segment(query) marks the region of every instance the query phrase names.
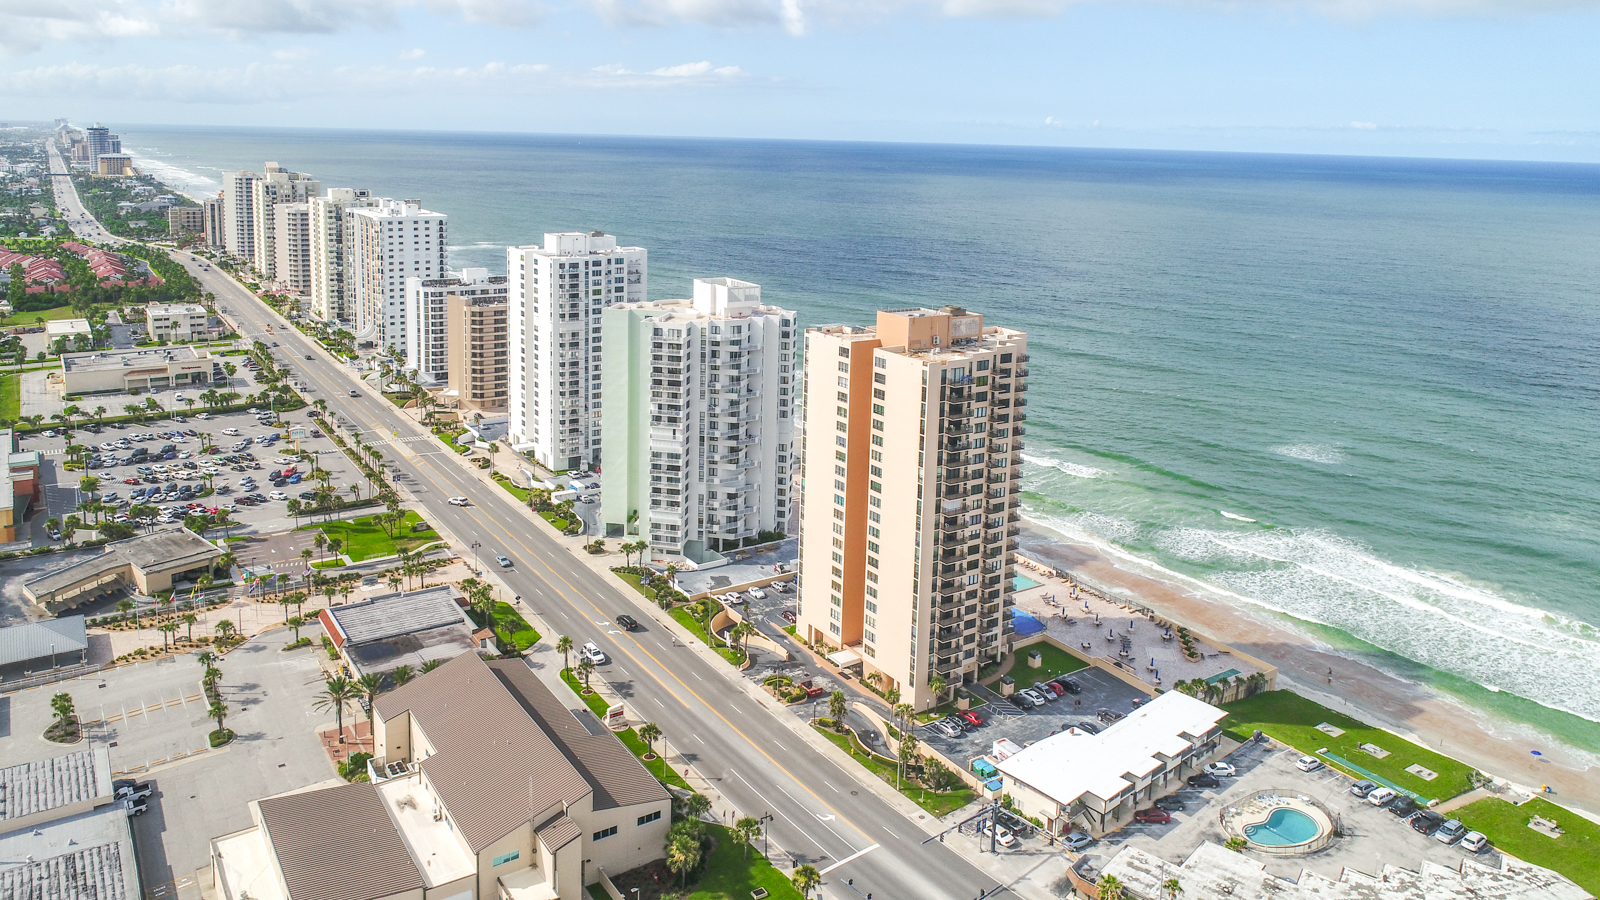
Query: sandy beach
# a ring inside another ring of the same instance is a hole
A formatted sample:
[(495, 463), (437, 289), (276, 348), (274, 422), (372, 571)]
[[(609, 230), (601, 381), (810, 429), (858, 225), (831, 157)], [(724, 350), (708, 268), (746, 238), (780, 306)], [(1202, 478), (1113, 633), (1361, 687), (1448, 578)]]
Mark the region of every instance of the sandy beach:
[[(1333, 652), (1288, 628), (1263, 621), (1192, 587), (1136, 573), (1096, 547), (1075, 541), (1036, 524), (1027, 523), (1021, 537), (1020, 550), (1114, 596), (1129, 599), (1279, 667), (1279, 686), (1390, 730), (1532, 792), (1547, 784), (1554, 790), (1553, 801), (1600, 817), (1600, 766), (1587, 766), (1572, 749), (1546, 738), (1535, 737), (1532, 728), (1494, 720), (1424, 686), (1401, 680), (1362, 662)], [(1532, 756), (1529, 748), (1542, 750), (1543, 756)]]

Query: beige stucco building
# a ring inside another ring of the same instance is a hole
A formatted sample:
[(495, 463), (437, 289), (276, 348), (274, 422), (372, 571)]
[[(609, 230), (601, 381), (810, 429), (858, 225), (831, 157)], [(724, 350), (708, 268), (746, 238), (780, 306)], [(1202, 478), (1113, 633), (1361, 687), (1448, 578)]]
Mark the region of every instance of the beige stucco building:
[(253, 900), (579, 900), (601, 872), (621, 873), (661, 857), (671, 817), (671, 796), (619, 740), (592, 718), (584, 723), (538, 679), (522, 658), (486, 662), (469, 652), (377, 699), (375, 714), (376, 757), (368, 764), (372, 781), (253, 801), (253, 827), (212, 840), (213, 872), (220, 897), (237, 900), (247, 892)]
[(146, 596), (173, 589), (174, 582), (208, 573), (213, 562), (224, 554), (215, 545), (186, 529), (156, 532), (106, 544), (102, 554), (46, 573), (23, 583), (23, 592), (32, 603), (54, 615), (109, 591), (131, 586)]
[(203, 390), (212, 380), (214, 363), (206, 351), (187, 346), (127, 350), (107, 350), (62, 354), (62, 370), (49, 372), (46, 377), (47, 386), (59, 395), (156, 390), (174, 388), (195, 387)]
[(950, 686), (975, 679), (979, 667), (1007, 653), (1011, 628), (1008, 618), (1020, 501), (1020, 459), (1027, 353), (1025, 333), (985, 324), (982, 316), (957, 307), (881, 311), (875, 327), (825, 326), (806, 331), (805, 433), (802, 462), (800, 635), (835, 652), (834, 661), (878, 673), (918, 710), (937, 704), (938, 694), (928, 686), (935, 675)]
[(146, 306), (146, 326), (150, 340), (187, 341), (208, 336), (208, 314), (204, 306), (197, 304), (165, 304), (153, 303)]
[(472, 297), (453, 293), (446, 298), (446, 321), (448, 366), (447, 381), (462, 410), (501, 414), (507, 411), (510, 384), (508, 345), (508, 303), (505, 295)]

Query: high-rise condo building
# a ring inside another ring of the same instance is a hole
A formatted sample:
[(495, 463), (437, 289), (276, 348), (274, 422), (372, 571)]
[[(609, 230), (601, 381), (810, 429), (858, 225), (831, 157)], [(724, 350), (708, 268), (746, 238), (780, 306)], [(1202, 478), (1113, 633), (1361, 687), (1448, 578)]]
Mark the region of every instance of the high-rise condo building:
[(203, 203), (203, 228), (208, 247), (215, 249), (226, 249), (227, 244), (226, 239), (227, 224), (226, 217), (226, 199), (220, 193), (217, 197), (205, 199)]
[(252, 262), (255, 257), (255, 246), (253, 184), (262, 177), (258, 173), (247, 171), (238, 171), (225, 174), (223, 178), (225, 211), (226, 215), (225, 244), (226, 250), (230, 255)]
[(695, 279), (693, 300), (617, 304), (601, 315), (605, 352), (602, 385), (605, 402), (602, 461), (608, 484), (601, 503), (608, 536), (646, 535), (653, 550), (703, 563), (713, 553), (756, 542), (761, 533), (786, 530), (798, 457), (794, 443), (798, 380), (795, 312), (762, 303), (759, 285), (729, 278)]
[(311, 236), (308, 204), (304, 202), (276, 203), (274, 211), (274, 238), (273, 245), (275, 281), (295, 296), (306, 297), (310, 295), (312, 282), (311, 269)]
[(330, 188), (323, 197), (314, 197), (307, 201), (310, 230), (311, 262), (311, 315), (323, 321), (350, 320), (354, 317), (350, 301), (351, 285), (346, 282), (345, 263), (354, 225), (350, 210), (374, 205), (379, 202), (366, 189)]
[(984, 325), (983, 317), (956, 307), (880, 311), (874, 328), (835, 325), (808, 329), (805, 335), (805, 401), (799, 630), (809, 641), (859, 654), (866, 675), (876, 671), (917, 710), (937, 705), (940, 693), (929, 686), (935, 676), (949, 687), (975, 679), (979, 667), (998, 658), (1009, 647), (1012, 567), (1020, 505), (1020, 456), (1026, 389), (1026, 335), (1018, 330)]
[(383, 198), (371, 206), (348, 210), (351, 225), (345, 258), (344, 274), (356, 322), (356, 340), (407, 350), (407, 315), (405, 300), (405, 279), (412, 276), (426, 280), (447, 277), (446, 215), (422, 209), (419, 199), (395, 200)]
[(617, 247), (615, 237), (596, 231), (544, 234), (545, 245), (507, 248), (510, 289), (510, 336), (511, 401), (509, 411), (509, 434), (514, 446), (531, 453), (539, 463), (554, 470), (580, 468), (600, 462), (601, 310), (615, 303), (645, 301), (648, 295), (647, 252), (639, 247)]
[[(503, 313), (508, 290), (506, 276), (490, 276), (486, 268), (466, 268), (457, 277), (425, 279), (413, 276), (406, 279), (406, 305), (407, 325), (406, 366), (418, 372), (418, 382), (431, 386), (447, 380), (452, 362), (449, 340), (460, 323), (448, 310), (451, 297), (473, 299), (480, 298), (499, 299)], [(503, 321), (499, 342), (503, 345), (506, 341)]]
[(276, 248), (276, 210), (281, 204), (301, 203), (321, 193), (320, 183), (304, 173), (291, 172), (274, 162), (268, 161), (264, 167), (264, 174), (251, 183), (252, 196), (251, 209), (253, 220), (252, 229), (255, 237), (253, 261), (256, 269), (266, 283), (282, 281), (277, 272), (278, 254)]
[(508, 299), (505, 290), (505, 276), (493, 276), (490, 281), (499, 280), (501, 289), (498, 293), (467, 295), (453, 293), (446, 296), (448, 375), (449, 395), (453, 395), (462, 414), (469, 417), (474, 413), (496, 416), (506, 415), (510, 395)]

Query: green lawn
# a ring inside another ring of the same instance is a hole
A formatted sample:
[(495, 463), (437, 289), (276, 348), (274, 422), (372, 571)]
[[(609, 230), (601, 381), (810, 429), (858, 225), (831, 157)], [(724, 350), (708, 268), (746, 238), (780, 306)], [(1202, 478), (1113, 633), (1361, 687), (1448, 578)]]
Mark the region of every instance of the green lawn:
[[(1564, 875), (1592, 894), (1600, 894), (1600, 825), (1540, 797), (1520, 806), (1497, 798), (1482, 799), (1457, 810), (1453, 815), (1470, 828), (1487, 835), (1497, 848), (1528, 862), (1549, 868)], [(1534, 814), (1554, 821), (1565, 833), (1556, 839), (1526, 827)]]
[(14, 420), (20, 417), (20, 375), (9, 375), (0, 378), (0, 418)]
[(396, 537), (390, 538), (371, 516), (344, 521), (333, 521), (304, 526), (300, 530), (320, 530), (329, 538), (339, 538), (344, 542), (342, 552), (356, 562), (379, 557), (394, 555), (403, 549), (409, 551), (438, 540), (438, 534), (431, 530), (419, 533), (412, 532), (411, 527), (422, 520), (415, 511), (406, 511), (404, 521), (396, 528)]
[[(693, 790), (681, 775), (667, 766), (663, 757), (650, 762), (643, 759), (649, 748), (633, 728), (619, 732), (614, 732), (652, 774), (667, 785), (689, 791)], [(581, 683), (571, 669), (562, 669), (561, 678), (579, 696), (594, 715), (603, 721), (610, 704), (596, 693), (583, 694)]]
[(778, 900), (802, 900), (802, 896), (793, 886), (787, 874), (776, 868), (759, 852), (759, 846), (747, 850), (725, 826), (707, 824), (715, 843), (701, 880), (694, 891), (688, 895), (688, 900), (748, 900), (756, 888), (765, 888), (771, 898)]
[[(965, 787), (943, 793), (929, 791), (903, 780), (900, 792), (933, 815), (941, 816), (960, 808), (975, 800), (975, 792)], [(879, 778), (892, 786), (895, 782), (896, 767), (866, 751), (852, 733), (839, 734), (831, 729), (814, 726), (816, 730)]]
[[(1012, 651), (1011, 666), (1007, 673), (1020, 685), (1030, 686), (1037, 681), (1045, 681), (1086, 668), (1088, 664), (1074, 655), (1043, 641)], [(1038, 668), (1029, 668), (1027, 660), (1028, 654), (1037, 650), (1042, 656), (1042, 665)]]
[(525, 504), (529, 502), (531, 495), (531, 490), (514, 485), (509, 479), (496, 478), (495, 481), (504, 489)]
[(711, 647), (721, 656), (731, 664), (738, 666), (744, 663), (744, 654), (742, 650), (735, 650), (727, 648), (718, 638), (715, 643), (708, 639), (706, 631), (699, 621), (690, 614), (687, 607), (680, 606), (671, 610), (669, 614), (701, 641)]
[(65, 294), (63, 294), (63, 305), (55, 308), (31, 312), (17, 312), (0, 319), (0, 327), (6, 328), (23, 327), (32, 327), (36, 325), (36, 319), (41, 318), (48, 321), (77, 318), (81, 317), (72, 307), (65, 302)]
[[(1473, 767), (1414, 744), (1395, 735), (1315, 703), (1284, 689), (1256, 695), (1221, 707), (1229, 713), (1221, 726), (1234, 740), (1247, 741), (1256, 729), (1311, 756), (1322, 747), (1426, 799), (1448, 799), (1471, 789)], [(1416, 763), (1438, 774), (1431, 782), (1405, 770)], [(1365, 742), (1390, 752), (1381, 759), (1359, 748)], [(1334, 737), (1314, 727), (1325, 722), (1345, 732)], [(1365, 777), (1321, 756), (1318, 757), (1358, 778)]]
[(629, 573), (617, 573), (620, 577), (629, 584), (642, 595), (653, 601), (656, 599), (656, 593), (654, 589), (642, 584), (640, 575)]
[(571, 524), (568, 520), (561, 518), (554, 513), (549, 511), (545, 511), (538, 514), (559, 531), (564, 533)]
[(525, 651), (540, 639), (540, 635), (526, 622), (510, 603), (501, 602), (496, 605), (494, 614), (495, 620), (494, 629), (498, 638), (504, 643), (515, 647), (518, 653)]

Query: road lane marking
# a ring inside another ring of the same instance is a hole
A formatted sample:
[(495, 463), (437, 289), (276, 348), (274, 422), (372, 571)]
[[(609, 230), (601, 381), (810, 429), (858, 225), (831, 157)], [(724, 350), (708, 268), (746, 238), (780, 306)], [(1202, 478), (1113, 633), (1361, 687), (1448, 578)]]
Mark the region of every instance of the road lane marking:
[(875, 843), (821, 870), (820, 874), (825, 875), (836, 869), (865, 855), (873, 850), (877, 849), (880, 845)]
[(788, 822), (804, 837), (815, 845), (826, 855), (832, 855), (826, 848), (773, 803), (766, 798), (735, 770), (730, 768), (729, 772), (745, 784), (747, 788), (771, 810)]
[(897, 840), (900, 838), (886, 826), (882, 826), (885, 831), (887, 832)]

